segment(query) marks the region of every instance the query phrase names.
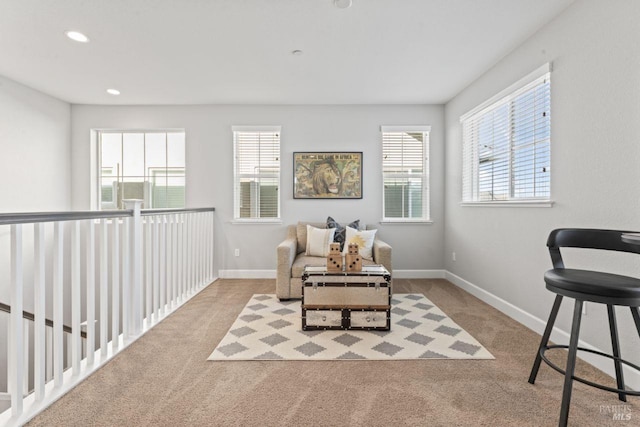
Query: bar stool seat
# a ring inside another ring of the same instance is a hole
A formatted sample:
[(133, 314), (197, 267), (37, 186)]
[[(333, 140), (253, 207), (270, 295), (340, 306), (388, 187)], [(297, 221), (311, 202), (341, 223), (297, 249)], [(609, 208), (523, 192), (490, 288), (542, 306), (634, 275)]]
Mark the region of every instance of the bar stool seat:
[[(549, 290), (556, 293), (573, 298), (575, 293), (578, 293), (584, 300), (588, 301), (605, 303), (609, 302), (618, 305), (640, 305), (640, 279), (626, 276), (596, 271), (569, 269), (553, 269), (545, 272), (544, 279)], [(617, 304), (615, 300), (620, 300), (621, 304)]]
[[(565, 376), (560, 415), (559, 426), (567, 426), (573, 381), (577, 381), (607, 391), (617, 393), (620, 400), (626, 401), (627, 396), (640, 396), (640, 392), (625, 389), (622, 365), (626, 365), (640, 372), (640, 367), (623, 359), (620, 354), (620, 348), (615, 310), (615, 306), (628, 306), (640, 337), (640, 279), (606, 272), (565, 268), (560, 249), (566, 247), (596, 249), (621, 252), (640, 253), (640, 239), (634, 240), (627, 237), (632, 232), (612, 230), (586, 229), (556, 229), (550, 233), (547, 243), (554, 268), (544, 273), (544, 279), (548, 290), (557, 294), (529, 377), (529, 383), (534, 384), (542, 361)], [(606, 304), (612, 345), (612, 355), (589, 349), (578, 347), (578, 343), (583, 305), (585, 301)], [(578, 350), (585, 351), (609, 358), (613, 360), (616, 376), (617, 388), (609, 387), (575, 376), (575, 365)], [(569, 345), (549, 345), (550, 336), (562, 301), (565, 296), (575, 299)], [(567, 362), (565, 371), (553, 363), (544, 355), (548, 349), (568, 348)]]

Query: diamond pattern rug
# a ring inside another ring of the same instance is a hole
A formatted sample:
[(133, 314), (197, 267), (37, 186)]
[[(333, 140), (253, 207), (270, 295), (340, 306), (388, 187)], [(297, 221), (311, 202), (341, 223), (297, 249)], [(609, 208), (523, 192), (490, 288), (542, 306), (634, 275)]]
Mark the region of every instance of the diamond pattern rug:
[(419, 359), (490, 359), (494, 358), (485, 348), (424, 296), (420, 294), (393, 294), (392, 301), (390, 331), (339, 330), (302, 331), (300, 300), (280, 301), (273, 294), (255, 294), (246, 305), (228, 332), (208, 358), (214, 361), (237, 360), (396, 360)]

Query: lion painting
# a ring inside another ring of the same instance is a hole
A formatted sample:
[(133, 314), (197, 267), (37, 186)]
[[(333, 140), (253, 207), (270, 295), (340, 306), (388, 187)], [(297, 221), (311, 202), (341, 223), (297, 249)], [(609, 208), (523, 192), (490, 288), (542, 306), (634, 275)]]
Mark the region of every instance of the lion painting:
[(320, 153), (307, 152), (303, 153), (294, 153), (294, 198), (361, 198), (361, 153)]
[(312, 183), (315, 194), (320, 196), (329, 195), (337, 196), (341, 192), (342, 182), (341, 174), (333, 158), (329, 158), (322, 161), (315, 162), (313, 166), (312, 177)]

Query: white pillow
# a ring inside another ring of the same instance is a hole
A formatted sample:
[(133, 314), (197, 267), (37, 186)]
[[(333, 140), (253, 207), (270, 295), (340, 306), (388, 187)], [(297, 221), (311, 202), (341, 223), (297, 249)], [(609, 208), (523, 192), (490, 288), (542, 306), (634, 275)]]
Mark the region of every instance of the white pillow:
[(359, 247), (359, 252), (363, 259), (373, 260), (372, 248), (377, 230), (364, 230), (360, 231), (348, 226), (346, 228), (346, 234), (343, 252), (345, 256), (348, 252), (348, 245), (351, 243), (356, 243)]
[(329, 254), (330, 245), (333, 241), (336, 228), (328, 229), (322, 229), (307, 225), (307, 242), (305, 255), (325, 257)]

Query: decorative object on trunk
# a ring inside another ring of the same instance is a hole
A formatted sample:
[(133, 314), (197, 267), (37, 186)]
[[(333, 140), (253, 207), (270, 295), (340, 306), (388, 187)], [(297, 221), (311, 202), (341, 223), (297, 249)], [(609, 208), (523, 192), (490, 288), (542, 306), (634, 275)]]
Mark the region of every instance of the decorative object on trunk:
[(327, 270), (332, 272), (341, 271), (343, 270), (342, 254), (340, 250), (340, 243), (331, 243), (330, 246), (329, 253), (327, 257)]
[(359, 245), (351, 242), (348, 246), (348, 251), (345, 257), (345, 261), (346, 271), (351, 271), (353, 272), (362, 271), (362, 258), (359, 253)]

